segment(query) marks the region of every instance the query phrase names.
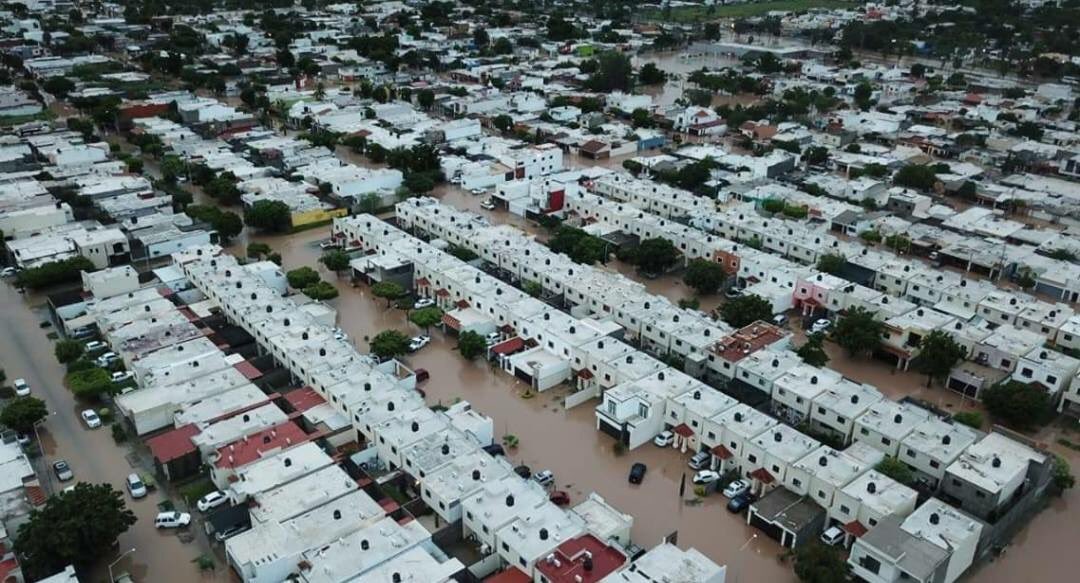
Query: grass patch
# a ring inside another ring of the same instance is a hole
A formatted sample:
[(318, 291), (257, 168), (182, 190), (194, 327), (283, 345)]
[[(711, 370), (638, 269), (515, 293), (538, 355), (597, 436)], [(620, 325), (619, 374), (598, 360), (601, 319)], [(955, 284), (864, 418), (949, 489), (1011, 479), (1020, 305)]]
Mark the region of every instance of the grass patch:
[(673, 8), (667, 16), (663, 10), (650, 10), (644, 11), (643, 17), (648, 20), (660, 20), (665, 22), (684, 23), (693, 23), (724, 18), (743, 18), (763, 15), (772, 11), (786, 11), (797, 12), (817, 8), (831, 9), (855, 6), (852, 2), (845, 0), (771, 0), (763, 2), (738, 4), (721, 6), (714, 6), (710, 12), (710, 7), (702, 6), (690, 6)]
[(178, 493), (186, 500), (193, 503), (207, 494), (218, 489), (209, 478), (203, 477), (177, 488)]

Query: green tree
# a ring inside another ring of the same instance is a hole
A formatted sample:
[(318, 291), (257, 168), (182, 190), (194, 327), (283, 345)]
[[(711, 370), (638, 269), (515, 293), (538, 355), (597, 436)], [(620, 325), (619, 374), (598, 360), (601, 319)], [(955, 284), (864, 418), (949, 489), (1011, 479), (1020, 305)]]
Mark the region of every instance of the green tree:
[(260, 242), (252, 242), (254, 243), (249, 243), (246, 249), (246, 255), (250, 258), (257, 259), (269, 255), (272, 251), (271, 247), (268, 244)]
[(436, 306), (431, 306), (412, 311), (409, 315), (409, 320), (416, 325), (425, 329), (425, 333), (429, 332), (430, 327), (438, 324), (442, 321), (443, 315), (443, 311)]
[(770, 321), (773, 315), (773, 308), (769, 301), (757, 295), (750, 294), (735, 298), (725, 303), (720, 309), (721, 317), (724, 321), (735, 328), (741, 328), (758, 321)]
[(433, 91), (429, 89), (422, 89), (417, 94), (417, 103), (425, 110), (429, 110), (433, 107), (435, 99), (435, 95)]
[(75, 83), (66, 77), (62, 76), (56, 76), (49, 78), (42, 82), (42, 89), (46, 92), (60, 99), (65, 98), (69, 93), (75, 89)]
[(866, 82), (862, 82), (856, 86), (853, 96), (856, 105), (861, 109), (865, 111), (870, 107), (872, 103), (871, 99), (873, 90), (872, 86)]
[(215, 206), (188, 204), (183, 211), (193, 219), (207, 223), (217, 233), (225, 244), (243, 230), (243, 222), (238, 214), (228, 211), (224, 211)]
[(163, 180), (169, 184), (174, 184), (180, 175), (184, 173), (185, 167), (183, 160), (179, 156), (173, 155), (168, 155), (163, 157), (159, 165)]
[(1062, 457), (1058, 455), (1053, 455), (1052, 482), (1058, 496), (1065, 491), (1074, 487), (1076, 482), (1075, 477), (1071, 474), (1071, 470), (1067, 461)]
[(638, 78), (639, 82), (644, 85), (654, 85), (662, 83), (666, 81), (666, 73), (662, 70), (658, 68), (655, 64), (650, 62), (643, 65), (639, 71)]
[(638, 247), (636, 254), (638, 268), (647, 274), (660, 275), (676, 264), (680, 255), (677, 249), (669, 240), (662, 238), (650, 238), (642, 241)]
[(826, 273), (835, 275), (841, 271), (846, 263), (846, 259), (843, 255), (835, 253), (830, 253), (820, 256), (816, 266), (819, 271)]
[(321, 280), (321, 278), (317, 271), (312, 268), (307, 266), (303, 266), (289, 271), (286, 274), (287, 281), (290, 287), (298, 290), (314, 284)]
[(328, 300), (337, 297), (339, 293), (336, 287), (330, 283), (325, 281), (318, 281), (303, 288), (302, 293), (314, 300)]
[(371, 291), (374, 296), (381, 298), (386, 299), (388, 308), (395, 300), (400, 299), (406, 295), (406, 291), (399, 283), (388, 281), (386, 282), (378, 282), (371, 286)]
[(0, 423), (20, 433), (27, 434), (31, 433), (35, 424), (46, 417), (48, 413), (46, 403), (40, 399), (33, 397), (18, 397), (8, 403), (0, 414)]
[(27, 521), (18, 528), (14, 549), (24, 572), (29, 580), (37, 580), (59, 572), (69, 565), (84, 567), (92, 565), (103, 557), (112, 555), (115, 541), (136, 522), (136, 515), (126, 507), (123, 494), (107, 484), (78, 483), (73, 490), (49, 497), (43, 507), (31, 511)]
[(513, 118), (506, 114), (499, 114), (492, 121), (494, 127), (504, 133), (509, 132), (513, 126)]
[(849, 580), (849, 567), (840, 549), (836, 547), (825, 545), (817, 541), (813, 541), (801, 546), (795, 551), (794, 570), (801, 583), (842, 583)]
[(291, 212), (287, 204), (281, 201), (260, 200), (256, 202), (245, 211), (244, 220), (246, 224), (262, 231), (277, 232), (287, 232), (292, 228)]
[(622, 53), (614, 51), (606, 51), (599, 54), (596, 59), (597, 63), (597, 70), (591, 75), (586, 84), (590, 90), (600, 92), (627, 91), (632, 87), (633, 79), (633, 71), (629, 57)]
[(699, 258), (690, 261), (682, 280), (701, 295), (708, 295), (716, 293), (727, 277), (723, 268), (719, 263)]
[(479, 334), (471, 331), (466, 331), (459, 334), (458, 346), (458, 350), (464, 358), (471, 360), (480, 355), (486, 350), (487, 346), (485, 338)]
[(803, 154), (808, 164), (813, 165), (824, 165), (828, 160), (829, 156), (829, 152), (827, 148), (819, 146), (815, 146), (806, 149)]
[(422, 194), (430, 192), (435, 188), (435, 182), (427, 172), (410, 172), (405, 177), (403, 181), (403, 186), (411, 193)]
[(1009, 427), (1020, 430), (1028, 430), (1045, 424), (1052, 414), (1052, 406), (1050, 397), (1044, 389), (1017, 381), (1010, 380), (991, 387), (982, 391), (982, 401), (987, 410), (993, 417)]
[(934, 166), (909, 164), (900, 169), (893, 178), (894, 184), (911, 188), (927, 191), (932, 189), (937, 181), (936, 172)]
[(105, 369), (96, 367), (68, 373), (65, 379), (67, 385), (76, 397), (82, 399), (96, 399), (101, 395), (112, 390), (112, 382), (110, 373)]
[(846, 312), (837, 322), (833, 328), (832, 338), (841, 346), (847, 350), (850, 355), (869, 354), (877, 350), (881, 343), (884, 326), (882, 322), (876, 320), (873, 313), (860, 307), (854, 307)]
[(799, 357), (807, 364), (812, 366), (821, 367), (825, 366), (829, 360), (829, 358), (823, 347), (822, 339), (820, 334), (815, 334), (808, 337), (806, 342), (796, 351)]
[(408, 350), (409, 338), (402, 333), (395, 330), (385, 330), (373, 337), (370, 343), (370, 347), (372, 352), (381, 358), (389, 358), (398, 356), (403, 354)]
[(58, 361), (62, 364), (68, 364), (77, 360), (85, 353), (85, 346), (80, 342), (72, 340), (60, 340), (54, 347), (54, 353)]
[(910, 485), (914, 483), (915, 479), (913, 472), (909, 466), (895, 457), (887, 456), (875, 466), (875, 470), (883, 474), (904, 485)]
[(18, 272), (16, 280), (17, 285), (34, 289), (73, 282), (80, 280), (82, 271), (92, 271), (96, 269), (91, 260), (81, 256), (47, 263)]
[(523, 291), (529, 295), (533, 297), (538, 297), (542, 294), (543, 288), (541, 284), (537, 282), (533, 281), (525, 281), (522, 287)]
[(349, 268), (349, 255), (340, 249), (332, 249), (325, 252), (319, 260), (326, 268), (339, 273)]
[(942, 379), (946, 378), (955, 365), (965, 357), (967, 351), (964, 347), (956, 343), (952, 336), (943, 330), (933, 330), (921, 340), (919, 345), (920, 351), (912, 363), (917, 371), (927, 375), (927, 387), (930, 387), (935, 378)]
[[(648, 110), (642, 108), (636, 108), (631, 114), (631, 119), (633, 127), (638, 128), (648, 128), (655, 125), (651, 114)], [(624, 162), (624, 167), (627, 162), (639, 164), (632, 160), (628, 160)]]
[(953, 415), (953, 420), (957, 423), (971, 427), (975, 429), (981, 429), (983, 425), (983, 418), (982, 414), (976, 411), (961, 411), (963, 412), (958, 412)]

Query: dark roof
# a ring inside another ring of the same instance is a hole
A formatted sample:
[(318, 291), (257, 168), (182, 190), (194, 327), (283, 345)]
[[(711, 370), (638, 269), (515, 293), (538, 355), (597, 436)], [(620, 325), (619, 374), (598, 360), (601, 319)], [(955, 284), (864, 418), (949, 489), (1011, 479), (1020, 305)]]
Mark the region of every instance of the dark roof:
[(764, 520), (777, 525), (791, 532), (800, 532), (803, 527), (816, 521), (825, 512), (823, 508), (805, 496), (800, 496), (791, 492), (785, 488), (775, 488), (752, 505), (751, 510)]

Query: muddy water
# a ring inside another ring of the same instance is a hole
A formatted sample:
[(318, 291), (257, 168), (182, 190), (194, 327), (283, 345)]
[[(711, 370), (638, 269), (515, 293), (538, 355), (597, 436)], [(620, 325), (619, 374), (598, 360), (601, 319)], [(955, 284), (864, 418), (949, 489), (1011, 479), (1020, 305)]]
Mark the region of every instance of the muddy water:
[[(0, 361), (9, 379), (21, 377), (27, 380), (35, 396), (46, 401), (51, 414), (39, 431), (45, 455), (43, 462), (36, 464), (39, 477), (46, 489), (57, 490), (68, 485), (58, 483), (48, 467), (57, 459), (67, 459), (78, 481), (109, 484), (125, 493), (124, 479), (134, 471), (145, 471), (149, 468), (133, 468), (126, 458), (127, 450), (114, 444), (108, 427), (89, 431), (81, 424), (79, 412), (86, 407), (78, 405), (64, 386), (62, 370), (53, 357), (52, 343), (46, 338), (47, 329), (41, 329), (38, 324), (46, 318), (45, 311), (31, 308), (31, 303), (38, 305), (43, 298), (25, 298), (6, 283), (0, 285)], [(84, 581), (107, 581), (106, 567), (120, 553), (136, 547), (135, 552), (121, 560), (114, 568), (114, 573), (128, 571), (139, 581), (155, 582), (228, 581), (227, 570), (219, 567), (217, 574), (201, 575), (192, 561), (206, 550), (201, 542), (182, 543), (175, 532), (158, 531), (152, 526), (158, 503), (166, 498), (160, 490), (136, 502), (125, 494), (127, 504), (136, 514), (138, 522), (120, 537), (116, 553), (108, 553)]]

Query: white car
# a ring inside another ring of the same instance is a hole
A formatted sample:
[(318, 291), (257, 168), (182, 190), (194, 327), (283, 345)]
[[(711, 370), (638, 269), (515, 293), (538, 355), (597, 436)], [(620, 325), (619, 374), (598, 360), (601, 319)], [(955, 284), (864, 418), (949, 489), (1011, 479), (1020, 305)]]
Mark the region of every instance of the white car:
[(130, 371), (120, 371), (116, 372), (112, 372), (111, 379), (113, 383), (121, 383), (133, 377), (134, 373)]
[(156, 528), (180, 528), (189, 525), (191, 521), (191, 514), (175, 511), (161, 512), (156, 516), (154, 524)]
[(211, 509), (215, 508), (228, 502), (228, 497), (223, 492), (215, 491), (204, 496), (197, 501), (196, 505), (199, 510), (204, 513)]
[(98, 340), (94, 340), (85, 344), (84, 349), (86, 353), (94, 352), (108, 348), (107, 344), (103, 342)]
[(674, 434), (670, 431), (663, 431), (655, 437), (653, 441), (656, 446), (663, 447), (667, 447), (671, 446), (674, 442)]
[(88, 428), (92, 429), (100, 427), (102, 423), (100, 418), (95, 411), (91, 409), (81, 411), (80, 415)]
[(100, 367), (104, 368), (109, 366), (115, 361), (119, 360), (119, 356), (115, 353), (110, 351), (103, 354), (96, 359), (96, 364)]
[(826, 331), (831, 327), (832, 323), (829, 319), (817, 319), (812, 325), (810, 329), (810, 335), (822, 333)]
[(329, 239), (320, 243), (320, 248), (324, 250), (337, 248), (341, 245), (339, 242), (333, 239)]
[(435, 305), (435, 301), (430, 298), (419, 298), (414, 304), (414, 309), (421, 309), (433, 306)]
[(430, 343), (431, 339), (425, 335), (421, 335), (411, 339), (408, 348), (409, 352), (415, 352), (421, 349)]
[(148, 493), (145, 485), (137, 473), (131, 473), (126, 480), (127, 487), (133, 499), (137, 499), (145, 497)]
[(485, 189), (478, 188), (470, 189), (470, 193), (474, 195), (480, 195), (486, 193)]
[(838, 527), (833, 526), (824, 531), (820, 536), (820, 540), (825, 544), (829, 546), (833, 546), (844, 540), (844, 531)]
[(747, 481), (743, 479), (739, 479), (731, 482), (723, 489), (722, 495), (728, 498), (733, 498), (749, 491), (751, 484)]
[(533, 480), (537, 483), (541, 485), (546, 487), (554, 481), (554, 476), (552, 470), (543, 470), (538, 472), (533, 475)]
[(498, 344), (502, 339), (502, 334), (498, 331), (487, 334), (485, 337), (486, 344), (490, 346), (491, 345)]
[(495, 203), (490, 198), (485, 200), (481, 203), (480, 207), (485, 210), (494, 210), (496, 207)]
[(18, 270), (14, 267), (4, 267), (0, 272), (0, 276), (5, 278), (14, 276)]
[(720, 478), (720, 474), (713, 470), (701, 470), (694, 475), (693, 479), (693, 483), (697, 485), (703, 485), (710, 484), (719, 480)]
[(30, 395), (30, 388), (24, 378), (18, 378), (13, 381), (13, 383), (16, 396), (21, 397), (25, 397)]

